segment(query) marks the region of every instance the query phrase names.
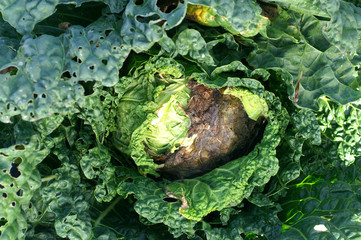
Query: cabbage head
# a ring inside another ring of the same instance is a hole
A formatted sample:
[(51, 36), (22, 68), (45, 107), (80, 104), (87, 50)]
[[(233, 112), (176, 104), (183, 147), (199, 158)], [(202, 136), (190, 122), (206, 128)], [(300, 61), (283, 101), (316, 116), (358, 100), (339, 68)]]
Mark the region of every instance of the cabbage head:
[(149, 173), (157, 176), (160, 174), (170, 179), (188, 178), (199, 176), (236, 158), (250, 153), (256, 144), (261, 139), (267, 119), (268, 107), (266, 100), (251, 91), (244, 86), (213, 87), (191, 74), (187, 74), (184, 66), (172, 58), (158, 58), (146, 62), (136, 69), (132, 75), (121, 79), (126, 86), (118, 104), (117, 121), (118, 129), (114, 136), (114, 144), (119, 150), (133, 159), (141, 173), (145, 174)]

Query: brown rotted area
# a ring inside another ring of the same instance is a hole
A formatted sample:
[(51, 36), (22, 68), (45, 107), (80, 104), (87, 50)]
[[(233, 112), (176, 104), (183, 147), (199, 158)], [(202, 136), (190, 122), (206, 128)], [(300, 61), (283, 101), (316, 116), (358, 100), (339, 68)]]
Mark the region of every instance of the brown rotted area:
[(201, 175), (229, 161), (238, 157), (249, 153), (253, 148), (264, 125), (265, 119), (257, 122), (251, 119), (249, 119), (240, 100), (232, 95), (223, 95), (220, 90), (209, 88), (193, 80), (189, 80), (189, 87), (191, 91), (191, 98), (188, 103), (186, 111), (191, 120), (191, 126), (188, 132), (189, 137), (197, 135), (192, 145), (188, 147), (182, 147), (174, 153), (155, 158), (156, 162), (165, 165), (158, 170), (165, 178), (178, 179), (189, 178)]

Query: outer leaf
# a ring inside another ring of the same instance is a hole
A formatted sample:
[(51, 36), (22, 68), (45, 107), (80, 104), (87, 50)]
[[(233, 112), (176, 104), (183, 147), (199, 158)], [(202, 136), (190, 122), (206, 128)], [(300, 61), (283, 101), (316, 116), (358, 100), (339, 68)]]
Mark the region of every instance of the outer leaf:
[(14, 30), (9, 24), (5, 22), (0, 18), (0, 69), (1, 69), (3, 65), (7, 64), (9, 62), (15, 57), (16, 53), (16, 49), (18, 49), (19, 45), (19, 38), (16, 33), (14, 35)]
[(146, 219), (153, 224), (158, 223), (162, 223), (168, 226), (171, 233), (176, 237), (178, 237), (184, 233), (190, 236), (194, 235), (195, 232), (194, 227), (196, 223), (195, 221), (189, 220), (182, 216), (178, 211), (180, 204), (179, 202), (168, 202), (167, 200), (168, 196), (165, 194), (164, 187), (161, 182), (156, 182), (152, 179), (143, 177), (133, 170), (122, 168), (121, 182), (118, 187), (118, 194), (126, 198), (130, 194), (134, 194), (137, 201), (134, 205), (134, 209), (138, 214)]
[(47, 186), (42, 189), (42, 197), (46, 205), (48, 206), (47, 211), (55, 213), (57, 217), (55, 220), (55, 228), (57, 233), (60, 237), (74, 239), (89, 239), (91, 235), (91, 224), (88, 210), (89, 206), (85, 198), (85, 186), (80, 183), (80, 178), (78, 170), (76, 166), (68, 163), (70, 161), (74, 161), (75, 156), (72, 156), (72, 153), (64, 148), (59, 148), (54, 152), (62, 162), (62, 167), (55, 170), (54, 172), (58, 177)]
[(198, 31), (193, 29), (186, 29), (180, 33), (176, 41), (176, 48), (179, 54), (183, 56), (188, 56), (192, 59), (193, 59), (202, 64), (213, 65), (214, 65), (214, 61), (212, 57), (210, 55), (206, 46), (206, 42)]
[[(0, 148), (0, 191), (2, 195), (0, 202), (0, 219), (6, 223), (0, 225), (1, 238), (8, 239), (24, 238), (24, 232), (27, 224), (21, 209), (22, 205), (28, 205), (34, 193), (41, 185), (40, 173), (36, 167), (49, 153), (50, 149), (55, 143), (50, 139), (43, 139), (37, 131), (37, 127), (32, 124), (18, 119), (11, 127), (2, 123), (0, 125), (2, 136), (8, 138), (8, 141), (1, 141)], [(42, 128), (44, 132), (51, 133), (53, 128), (51, 125), (55, 126), (59, 126), (59, 119), (53, 118), (52, 122), (49, 118), (48, 123), (41, 121)]]
[(361, 228), (361, 204), (359, 200), (360, 196), (359, 187), (359, 183), (353, 182), (347, 182), (340, 180), (326, 180), (314, 178), (309, 176), (300, 183), (293, 186), (289, 191), (282, 206), (283, 211), (280, 217), (285, 223), (282, 238), (288, 239), (357, 239), (361, 237), (360, 233), (357, 229)]
[[(331, 19), (324, 31), (326, 38), (333, 44), (342, 52), (352, 56), (356, 51), (359, 47), (359, 40), (361, 36), (361, 28), (360, 24), (361, 18), (361, 9), (357, 7), (356, 8), (353, 4), (349, 4), (343, 1), (339, 1), (339, 3), (332, 6), (327, 6), (327, 9), (331, 16)], [(338, 9), (334, 6), (338, 6)]]
[(94, 85), (90, 84), (90, 87), (94, 87), (94, 92), (91, 94), (84, 97), (78, 101), (79, 107), (82, 109), (78, 117), (84, 120), (84, 123), (90, 125), (99, 141), (103, 142), (104, 138), (108, 136), (110, 132), (116, 129), (116, 124), (114, 120), (117, 113), (114, 111), (117, 97), (113, 97), (112, 94), (102, 89), (101, 85), (97, 83)]
[[(295, 91), (293, 98), (294, 102), (303, 107), (317, 108), (317, 99), (324, 94), (335, 100), (343, 104), (354, 101), (361, 97), (361, 92), (359, 91), (360, 81), (357, 70), (351, 60), (338, 51), (336, 47), (330, 46), (324, 51), (318, 50), (305, 39), (298, 44), (294, 43), (292, 38), (284, 37), (278, 40), (262, 40), (258, 43), (260, 48), (249, 56), (248, 60), (252, 65), (266, 68), (273, 67), (279, 67), (284, 69), (293, 75), (293, 84)], [(307, 18), (303, 24), (305, 27), (312, 18)], [(308, 30), (312, 29), (316, 25), (311, 25)]]
[(322, 31), (327, 40), (342, 52), (352, 56), (355, 53), (359, 46), (359, 39), (361, 35), (361, 27), (359, 23), (361, 20), (361, 9), (352, 4), (339, 0), (324, 1), (316, 0), (299, 1), (297, 0), (288, 1), (282, 0), (278, 0), (274, 1), (268, 1), (278, 3), (282, 6), (298, 12), (330, 18), (330, 20), (325, 26)]
[[(280, 168), (277, 174), (277, 178), (273, 178), (269, 184), (270, 188), (265, 196), (270, 196), (273, 201), (278, 201), (279, 196), (283, 196), (288, 189), (287, 184), (296, 179), (300, 176), (301, 172), (306, 170), (302, 165), (301, 159), (308, 150), (310, 145), (315, 148), (318, 145), (322, 146), (320, 128), (316, 116), (312, 111), (304, 109), (298, 110), (294, 109), (290, 119), (290, 123), (286, 131), (286, 133), (281, 144), (277, 148), (277, 156), (279, 159)], [(312, 158), (314, 153), (310, 153), (310, 156), (305, 158)], [(257, 205), (257, 202), (250, 200)], [(323, 155), (328, 155), (324, 151)]]
[[(186, 12), (186, 3), (179, 3), (177, 7), (169, 13), (162, 12), (157, 5), (157, 0), (145, 0), (141, 4), (137, 5), (134, 0), (129, 2), (123, 14), (124, 23), (122, 27), (121, 34), (124, 38), (125, 42), (131, 46), (136, 52), (141, 52), (150, 48), (153, 44), (161, 39), (165, 34), (164, 29), (170, 29), (180, 24), (184, 17)], [(158, 25), (163, 25), (162, 27)]]
[(115, 15), (110, 15), (101, 18), (92, 24), (85, 28), (78, 26), (74, 26), (69, 28), (68, 32), (64, 34), (63, 39), (66, 51), (66, 57), (65, 61), (66, 69), (72, 76), (72, 81), (99, 81), (103, 85), (108, 87), (113, 86), (117, 83), (119, 79), (118, 72), (131, 49), (124, 42), (120, 34), (120, 29), (118, 21)]
[[(277, 0), (271, 1), (265, 0), (265, 2), (275, 2), (279, 4), (283, 7), (287, 9), (291, 9), (291, 10), (300, 12), (313, 15), (329, 18), (330, 16), (329, 14), (322, 4), (320, 0), (308, 0), (304, 1), (296, 0), (288, 0), (290, 1), (284, 0)], [(333, 3), (336, 1), (329, 1)]]
[[(76, 4), (77, 7), (84, 3), (92, 1), (93, 0), (52, 0), (48, 1), (36, 0), (31, 1), (23, 0), (9, 0), (0, 2), (0, 11), (2, 14), (4, 19), (12, 25), (19, 33), (23, 35), (32, 31), (36, 24), (40, 22), (53, 14), (56, 10), (56, 6), (59, 4)], [(106, 0), (95, 0), (108, 4), (112, 12), (118, 13), (123, 10), (125, 4), (125, 0), (116, 1)]]
[(358, 104), (351, 104), (341, 105), (326, 98), (322, 98), (319, 100), (320, 108), (316, 114), (318, 122), (319, 122), (322, 135), (322, 142), (320, 146), (312, 146), (303, 154), (307, 157), (303, 167), (305, 172), (309, 174), (317, 172), (320, 174), (321, 172), (327, 173), (330, 167), (338, 167), (343, 169), (348, 166), (351, 166), (360, 156), (360, 125), (361, 113)]
[(255, 235), (264, 236), (268, 239), (278, 239), (281, 233), (281, 228), (282, 222), (278, 219), (277, 214), (278, 210), (273, 208), (268, 207), (264, 207), (260, 208), (259, 207), (251, 206), (246, 209), (233, 217), (230, 221), (226, 227), (221, 228), (205, 229), (205, 232), (208, 240), (215, 239), (243, 239), (239, 236), (242, 234), (247, 235), (246, 240), (249, 235)]
[(16, 76), (9, 73), (0, 75), (1, 82), (8, 82), (0, 86), (0, 119), (4, 122), (10, 122), (10, 117), (16, 115), (20, 114), (24, 120), (33, 121), (43, 118), (55, 113), (65, 113), (72, 110), (74, 104), (82, 94), (82, 86), (64, 81), (61, 77), (64, 67), (65, 52), (62, 44), (57, 38), (45, 35), (35, 39), (26, 39), (12, 63), (5, 66), (13, 66), (17, 68)]
[(139, 219), (139, 215), (134, 211), (132, 203), (127, 200), (123, 200), (122, 197), (119, 197), (109, 204), (100, 204), (96, 202), (92, 202), (90, 214), (94, 220), (93, 234), (95, 239), (103, 240), (124, 239), (149, 239), (153, 240), (162, 239), (173, 239), (171, 234), (167, 231), (167, 227), (161, 224), (154, 225), (150, 225), (149, 222), (143, 224), (144, 218)]
[[(205, 14), (209, 11), (215, 11), (214, 16), (211, 16), (211, 19), (217, 21), (218, 26), (222, 26), (233, 34), (241, 34), (242, 36), (249, 37), (254, 36), (260, 32), (264, 32), (268, 23), (268, 19), (262, 16), (261, 15), (261, 9), (259, 5), (255, 2), (251, 0), (232, 0), (222, 1), (214, 0), (210, 1), (200, 0), (190, 0), (189, 3), (197, 5), (201, 5), (211, 7), (210, 9), (205, 8), (200, 10), (200, 11), (200, 15)], [(199, 22), (207, 25), (207, 22), (203, 22)], [(199, 13), (196, 13), (197, 16)]]

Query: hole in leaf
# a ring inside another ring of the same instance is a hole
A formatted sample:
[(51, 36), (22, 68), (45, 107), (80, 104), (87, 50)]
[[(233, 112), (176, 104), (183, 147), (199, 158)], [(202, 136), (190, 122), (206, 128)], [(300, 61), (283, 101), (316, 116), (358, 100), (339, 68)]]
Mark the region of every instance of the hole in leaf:
[(94, 94), (94, 89), (93, 89), (95, 82), (91, 82), (79, 81), (79, 85), (80, 84), (83, 86), (84, 90), (84, 95), (87, 96), (92, 94), (93, 92)]
[(9, 173), (10, 173), (10, 177), (11, 176), (14, 178), (18, 178), (21, 174), (21, 173), (18, 169), (18, 167), (19, 165), (15, 163), (12, 163), (12, 166)]
[(70, 72), (69, 71), (65, 71), (62, 75), (61, 78), (71, 78)]
[(46, 94), (44, 92), (41, 96), (42, 98), (46, 98)]
[(149, 23), (151, 21), (155, 21), (160, 19), (159, 15), (155, 14), (153, 14), (151, 15), (146, 17), (138, 16), (136, 18), (138, 22), (145, 23)]
[(108, 65), (107, 64), (108, 61), (106, 59), (103, 59), (102, 62), (104, 65)]
[(29, 209), (33, 208), (32, 207), (32, 203), (29, 203)]
[(16, 202), (14, 200), (11, 204), (12, 207), (15, 207), (16, 206)]
[(133, 0), (136, 5), (141, 5), (145, 2), (143, 0)]
[(10, 187), (14, 187), (14, 184), (12, 183), (11, 182)]
[[(25, 148), (25, 146), (23, 145), (15, 145), (15, 150), (24, 150)], [(20, 164), (22, 160), (21, 159), (21, 158), (19, 158), (20, 160)]]
[(72, 76), (76, 78), (77, 76), (76, 72), (73, 72)]
[(42, 213), (41, 211), (38, 211), (38, 212), (39, 217)]
[(165, 13), (169, 13), (175, 9), (176, 9), (179, 3), (179, 2), (183, 3), (183, 1), (175, 0), (158, 0), (156, 4), (159, 9), (163, 12)]
[(135, 29), (133, 28), (128, 29), (130, 30), (130, 32), (134, 33), (135, 31)]
[(36, 117), (35, 116), (33, 112), (30, 112), (30, 117), (32, 118)]
[(6, 106), (7, 110), (10, 110), (11, 104), (9, 103), (8, 102)]
[(104, 38), (102, 35), (99, 39), (103, 40)]
[(88, 67), (90, 70), (94, 70), (94, 65), (92, 65)]
[(33, 97), (35, 100), (38, 96), (38, 94), (34, 93), (33, 96)]
[(1, 183), (0, 185), (0, 189), (4, 189), (5, 188)]
[(33, 100), (29, 100), (28, 103), (28, 105), (31, 105), (33, 102)]
[(4, 168), (3, 173), (6, 173), (8, 171), (5, 169)]
[(79, 47), (78, 50), (81, 51), (82, 49), (82, 47)]
[(0, 220), (0, 227), (4, 226), (7, 222), (6, 218), (2, 217)]
[(4, 193), (2, 194), (3, 198), (7, 198), (8, 194), (7, 196), (7, 193)]
[[(61, 166), (61, 162), (55, 154), (51, 153), (42, 161), (42, 164), (44, 165), (39, 165), (39, 169), (42, 174), (47, 175), (51, 174), (51, 170), (54, 169), (58, 168)], [(42, 166), (46, 166), (46, 169), (42, 168)], [(64, 121), (62, 122), (66, 124), (66, 121)], [(70, 122), (68, 126), (72, 126), (70, 124)]]
[(17, 196), (22, 197), (23, 195), (23, 191), (24, 190), (20, 189), (16, 192)]
[(178, 200), (178, 199), (167, 197), (162, 199), (164, 200), (162, 201), (169, 202), (177, 202)]
[(105, 35), (108, 36), (112, 31), (113, 30), (105, 30)]
[(81, 59), (77, 58), (79, 57), (75, 57), (71, 59), (74, 61), (80, 63), (82, 63)]
[(15, 75), (17, 71), (17, 68), (12, 66), (11, 66), (9, 67), (8, 67), (0, 71), (0, 74), (5, 74), (10, 72), (11, 75)]
[(118, 48), (115, 46), (114, 45), (113, 50), (116, 50)]

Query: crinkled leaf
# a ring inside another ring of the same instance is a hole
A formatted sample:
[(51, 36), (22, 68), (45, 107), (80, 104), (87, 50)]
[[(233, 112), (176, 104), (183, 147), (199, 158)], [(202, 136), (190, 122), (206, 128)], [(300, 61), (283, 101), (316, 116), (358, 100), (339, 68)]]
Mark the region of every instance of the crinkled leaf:
[[(361, 97), (361, 93), (359, 90), (360, 80), (358, 71), (351, 60), (344, 55), (334, 46), (330, 46), (326, 49), (321, 51), (314, 47), (305, 39), (299, 43), (295, 43), (291, 38), (283, 37), (277, 40), (265, 39), (261, 39), (258, 42), (259, 49), (251, 53), (247, 60), (254, 66), (267, 68), (274, 67), (282, 68), (288, 71), (293, 77), (293, 84), (295, 92), (292, 98), (300, 106), (317, 109), (317, 100), (320, 96), (325, 95), (343, 104), (354, 101)], [(304, 27), (309, 21), (313, 21), (314, 17), (309, 17), (302, 23)], [(312, 25), (309, 28), (310, 31), (316, 25)], [(319, 31), (318, 34), (323, 34)]]
[[(211, 7), (211, 9), (207, 8), (204, 8), (190, 15), (196, 15), (189, 18), (193, 19), (197, 19), (201, 24), (207, 25), (211, 21), (216, 22), (216, 26), (221, 26), (233, 34), (239, 34), (248, 37), (254, 36), (260, 32), (265, 32), (266, 27), (269, 21), (266, 17), (261, 16), (261, 9), (259, 5), (254, 1), (250, 0), (234, 0), (220, 1), (214, 0), (210, 1), (200, 0), (190, 0), (189, 3), (196, 5), (201, 5)], [(208, 20), (204, 15), (210, 14), (211, 10), (212, 13)], [(203, 21), (207, 19), (208, 21)]]
[(0, 117), (3, 122), (10, 122), (10, 117), (16, 115), (20, 114), (24, 120), (33, 121), (50, 116), (55, 113), (65, 113), (70, 112), (73, 108), (75, 103), (82, 94), (83, 90), (80, 85), (67, 82), (61, 77), (64, 69), (65, 61), (65, 54), (63, 44), (58, 38), (46, 35), (44, 35), (38, 38), (25, 40), (12, 63), (10, 63), (6, 66), (13, 66), (17, 68), (17, 72), (15, 75), (5, 74), (0, 74), (1, 82), (5, 82), (8, 84), (1, 84), (0, 91)]
[[(342, 105), (339, 104), (326, 98), (321, 98), (319, 101), (320, 109), (316, 114), (318, 122), (319, 122), (322, 135), (323, 135), (321, 146), (309, 146), (312, 148), (303, 154), (309, 157), (307, 172), (312, 172), (312, 170), (327, 168), (331, 166), (344, 167), (352, 165), (360, 156), (360, 126), (361, 112), (358, 103)], [(317, 165), (311, 164), (312, 162)]]
[[(111, 12), (114, 13), (119, 13), (124, 10), (125, 7), (128, 1), (129, 0), (99, 0), (102, 1), (109, 6)], [(81, 0), (83, 1), (85, 0)]]
[[(327, 11), (322, 4), (320, 0), (306, 0), (308, 1), (292, 0), (265, 0), (265, 2), (274, 2), (281, 5), (283, 7), (287, 9), (290, 9), (294, 11), (298, 11), (303, 13), (324, 17), (329, 18), (330, 16)], [(331, 2), (336, 2), (334, 1), (328, 1)]]
[(214, 61), (209, 52), (206, 46), (206, 42), (198, 31), (193, 29), (186, 29), (180, 33), (176, 41), (176, 48), (179, 54), (183, 56), (188, 57), (188, 56), (192, 59), (193, 59), (202, 64), (213, 65), (214, 65)]
[(103, 85), (108, 87), (113, 86), (117, 83), (119, 79), (118, 74), (119, 70), (130, 51), (130, 49), (128, 45), (124, 43), (123, 39), (120, 35), (120, 29), (118, 21), (115, 15), (110, 15), (101, 18), (87, 27), (75, 26), (70, 27), (67, 32), (63, 35), (64, 47), (66, 50), (66, 56), (65, 61), (66, 69), (72, 76), (71, 81), (99, 81)]
[[(225, 65), (230, 63), (233, 61), (238, 59), (238, 60), (242, 58), (244, 53), (242, 51), (241, 52), (238, 44), (234, 38), (232, 34), (227, 33), (225, 34), (221, 34), (217, 32), (211, 33), (213, 32), (208, 32), (206, 31), (203, 35), (206, 39), (207, 43), (207, 47), (216, 65), (219, 66)], [(211, 39), (208, 38), (211, 37)]]
[[(243, 87), (249, 89), (253, 93), (263, 97), (264, 87), (261, 82), (251, 77), (259, 77), (263, 80), (267, 80), (270, 74), (264, 69), (256, 69), (252, 71), (240, 61), (232, 61), (231, 63), (218, 67), (213, 70), (209, 77), (205, 74), (193, 73), (192, 77), (194, 77), (199, 83), (203, 83), (212, 88), (235, 87)], [(244, 75), (244, 77), (240, 77), (240, 75)], [(262, 74), (258, 73), (262, 72)]]
[(106, 149), (103, 147), (96, 147), (89, 150), (87, 154), (82, 156), (80, 163), (81, 169), (82, 167), (83, 172), (88, 179), (92, 179), (96, 177), (98, 173), (99, 174), (97, 170), (107, 164), (110, 160), (110, 156)]
[(291, 239), (323, 239), (327, 238), (344, 239), (357, 239), (361, 237), (360, 232), (355, 230), (361, 228), (361, 204), (359, 200), (360, 196), (360, 187), (358, 182), (354, 182), (355, 179), (351, 182), (335, 179), (322, 179), (309, 176), (301, 182), (290, 187), (287, 195), (282, 204), (283, 212), (279, 214), (280, 218), (284, 222), (282, 238)]
[(88, 211), (89, 206), (85, 197), (85, 192), (86, 192), (84, 184), (80, 183), (81, 179), (77, 167), (69, 162), (74, 160), (75, 156), (71, 156), (71, 153), (64, 148), (59, 148), (54, 152), (63, 163), (61, 168), (54, 170), (54, 174), (58, 176), (48, 186), (44, 187), (41, 194), (44, 201), (47, 206), (47, 211), (54, 213), (57, 216), (54, 223), (55, 229), (58, 235), (63, 238), (67, 237), (71, 239), (88, 239), (91, 237), (92, 229), (91, 219)]
[(121, 182), (118, 186), (118, 194), (126, 198), (129, 194), (133, 194), (137, 200), (134, 206), (135, 211), (141, 216), (145, 218), (153, 224), (162, 223), (168, 226), (170, 232), (176, 237), (178, 237), (184, 233), (191, 236), (195, 233), (194, 227), (196, 223), (195, 221), (189, 220), (181, 215), (178, 211), (180, 205), (180, 201), (173, 202), (175, 201), (167, 202), (168, 197), (162, 183), (160, 182), (156, 182), (152, 179), (143, 177), (133, 170), (122, 168)]
[(165, 30), (168, 30), (180, 24), (184, 17), (186, 12), (186, 3), (179, 3), (177, 7), (169, 13), (163, 13), (157, 5), (157, 0), (146, 0), (138, 5), (133, 1), (129, 1), (123, 14), (123, 23), (121, 31), (121, 35), (124, 37), (124, 41), (132, 47), (137, 52), (141, 52), (148, 49), (156, 42), (165, 36)]
[[(0, 202), (0, 218), (6, 222), (0, 226), (1, 236), (7, 239), (13, 239), (17, 237), (23, 238), (23, 231), (27, 226), (21, 207), (28, 204), (34, 193), (41, 185), (41, 181), (39, 171), (36, 167), (49, 153), (54, 143), (50, 138), (44, 139), (33, 124), (18, 119), (14, 124), (6, 124), (0, 123), (1, 132), (7, 137), (9, 142), (2, 142), (0, 150), (0, 189), (2, 194), (2, 198)], [(56, 119), (53, 123), (49, 118), (47, 122), (41, 121), (37, 124), (46, 132), (51, 132), (52, 126), (60, 125)]]
[(157, 224), (155, 225), (147, 222), (147, 225), (143, 224), (144, 218), (141, 217), (134, 211), (132, 202), (127, 199), (123, 200), (121, 196), (120, 196), (108, 204), (92, 202), (90, 213), (94, 221), (93, 234), (95, 239), (103, 240), (124, 239), (173, 239), (171, 234), (167, 231), (167, 227), (162, 224)]
[(18, 49), (19, 45), (19, 36), (16, 35), (18, 34), (14, 34), (14, 30), (9, 24), (5, 22), (0, 18), (0, 69), (1, 71), (3, 65), (7, 64), (9, 62), (14, 58), (16, 54), (16, 50)]
[[(158, 117), (153, 113), (165, 103), (169, 101), (173, 94), (179, 97), (179, 102), (187, 102), (187, 91), (176, 93), (172, 90), (172, 86), (178, 87), (177, 81), (183, 81), (184, 67), (171, 58), (161, 58), (156, 61), (151, 60), (135, 70), (131, 77), (125, 77), (121, 78), (121, 86), (125, 86), (119, 93), (119, 101), (117, 113), (117, 130), (114, 134), (114, 146), (127, 155), (131, 155), (139, 169), (139, 171), (145, 174), (148, 173), (159, 175), (155, 171), (157, 166), (147, 153), (145, 149), (144, 141), (146, 141), (146, 129), (154, 118)], [(169, 88), (171, 89), (166, 88), (164, 79), (168, 79), (170, 83)]]
[(361, 27), (359, 23), (361, 20), (361, 9), (352, 4), (339, 0), (324, 1), (316, 0), (304, 1), (294, 0), (290, 1), (280, 0), (270, 1), (278, 3), (282, 6), (297, 12), (324, 17), (329, 19), (326, 24), (321, 30), (327, 40), (343, 53), (348, 54), (352, 56), (355, 53), (359, 46), (359, 40), (361, 36)]
[(291, 114), (290, 122), (284, 138), (277, 150), (277, 154), (279, 161), (280, 169), (277, 174), (277, 178), (271, 179), (272, 187), (268, 193), (273, 196), (273, 198), (283, 194), (287, 189), (286, 185), (300, 176), (302, 169), (300, 160), (304, 153), (304, 149), (307, 149), (310, 144), (317, 145), (321, 145), (321, 132), (316, 116), (311, 110), (301, 109)]
[[(94, 1), (92, 0), (53, 0), (49, 1), (35, 0), (31, 1), (23, 0), (10, 0), (0, 2), (0, 11), (4, 19), (12, 25), (20, 34), (24, 34), (29, 33), (34, 29), (35, 25), (53, 14), (56, 10), (57, 5), (62, 4), (74, 4), (79, 7), (82, 3)], [(125, 0), (114, 1), (110, 0), (97, 0), (97, 1), (103, 2), (109, 5), (111, 11), (117, 13), (123, 10), (126, 3)]]

